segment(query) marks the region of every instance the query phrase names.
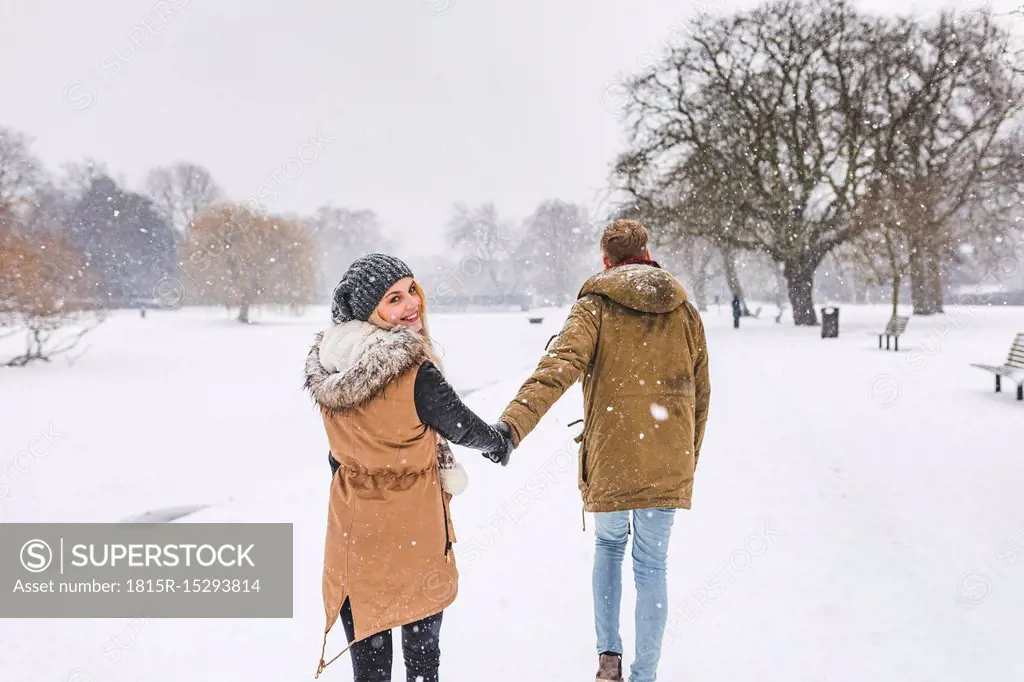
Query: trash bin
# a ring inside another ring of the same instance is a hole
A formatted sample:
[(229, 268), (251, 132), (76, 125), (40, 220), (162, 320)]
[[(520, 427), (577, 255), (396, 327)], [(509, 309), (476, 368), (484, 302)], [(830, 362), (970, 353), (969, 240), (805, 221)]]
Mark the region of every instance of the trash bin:
[(836, 307), (827, 307), (821, 309), (822, 317), (822, 338), (837, 338), (839, 334), (839, 309)]

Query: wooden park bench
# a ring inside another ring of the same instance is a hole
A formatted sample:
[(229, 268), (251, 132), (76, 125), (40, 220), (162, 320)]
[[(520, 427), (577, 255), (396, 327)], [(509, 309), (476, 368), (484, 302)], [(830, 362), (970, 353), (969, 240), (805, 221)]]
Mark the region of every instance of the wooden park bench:
[(879, 341), (879, 349), (882, 349), (882, 338), (885, 337), (885, 349), (890, 350), (890, 338), (893, 338), (895, 343), (894, 350), (898, 351), (898, 338), (904, 333), (910, 318), (902, 316), (893, 316), (888, 322), (884, 331), (878, 335)]
[(1008, 357), (1004, 364), (1000, 366), (994, 366), (972, 363), (970, 365), (995, 373), (995, 392), (1001, 392), (1001, 377), (1006, 377), (1017, 384), (1017, 400), (1024, 400), (1024, 331), (1017, 334), (1011, 346)]

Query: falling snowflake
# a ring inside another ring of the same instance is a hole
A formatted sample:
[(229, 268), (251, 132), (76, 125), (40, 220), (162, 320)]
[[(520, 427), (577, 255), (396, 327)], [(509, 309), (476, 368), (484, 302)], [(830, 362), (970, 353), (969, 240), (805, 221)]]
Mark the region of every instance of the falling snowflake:
[(664, 406), (657, 403), (652, 403), (650, 406), (650, 411), (654, 419), (658, 421), (664, 421), (668, 419), (669, 415), (668, 409)]

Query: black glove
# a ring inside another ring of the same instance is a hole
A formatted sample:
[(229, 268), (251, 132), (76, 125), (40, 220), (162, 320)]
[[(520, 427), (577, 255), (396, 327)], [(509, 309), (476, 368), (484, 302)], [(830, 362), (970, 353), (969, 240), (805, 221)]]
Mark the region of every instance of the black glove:
[(499, 463), (503, 466), (507, 466), (511, 453), (514, 448), (511, 429), (507, 423), (500, 421), (492, 426), (498, 432), (502, 439), (502, 445), (500, 449), (481, 453), (486, 457), (495, 463)]

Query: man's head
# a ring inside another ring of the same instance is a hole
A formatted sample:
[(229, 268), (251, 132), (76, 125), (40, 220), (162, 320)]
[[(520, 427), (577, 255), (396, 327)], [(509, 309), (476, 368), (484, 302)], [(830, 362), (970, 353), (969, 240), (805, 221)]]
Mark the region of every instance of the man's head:
[(650, 259), (650, 254), (647, 247), (648, 239), (648, 233), (644, 226), (639, 221), (626, 219), (618, 219), (609, 224), (603, 231), (601, 239), (601, 247), (604, 265), (606, 269), (617, 265), (631, 258), (642, 259)]

